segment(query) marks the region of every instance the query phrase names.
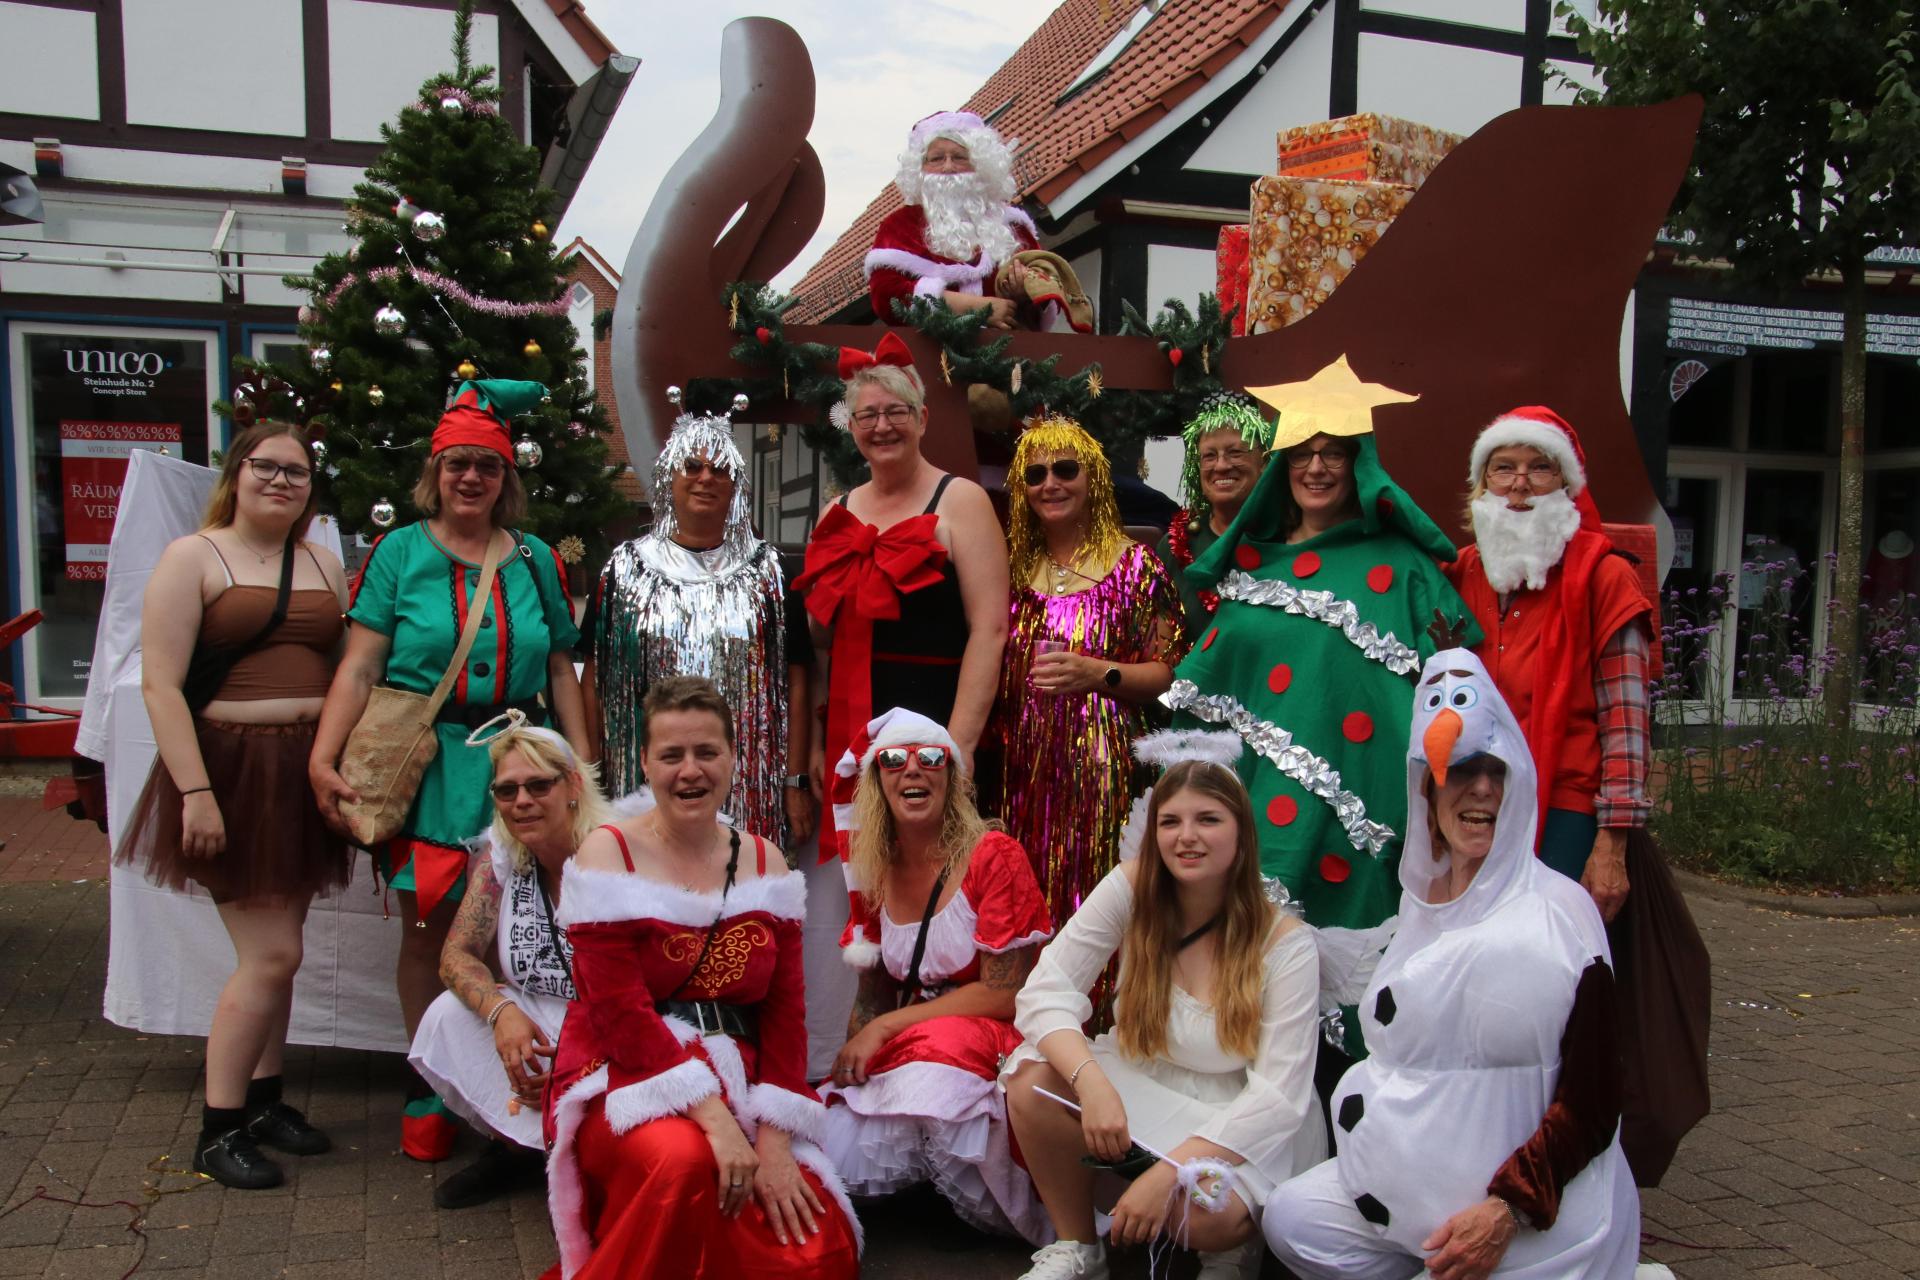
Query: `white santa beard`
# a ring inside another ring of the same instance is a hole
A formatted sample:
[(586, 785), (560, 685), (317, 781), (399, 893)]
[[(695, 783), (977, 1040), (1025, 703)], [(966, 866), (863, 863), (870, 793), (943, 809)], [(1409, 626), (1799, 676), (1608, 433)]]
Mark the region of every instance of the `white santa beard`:
[(947, 259), (972, 263), (977, 253), (983, 250), (994, 265), (1004, 263), (1018, 248), (1018, 243), (1005, 218), (1004, 207), (989, 198), (982, 177), (974, 173), (929, 174), (923, 175), (921, 202), (926, 221), (926, 244), (936, 254)]
[(1504, 595), (1523, 586), (1536, 590), (1542, 588), (1580, 524), (1580, 512), (1568, 490), (1563, 489), (1532, 498), (1530, 510), (1510, 510), (1507, 497), (1488, 491), (1472, 503), (1472, 520), (1476, 543), (1489, 581), (1495, 591)]

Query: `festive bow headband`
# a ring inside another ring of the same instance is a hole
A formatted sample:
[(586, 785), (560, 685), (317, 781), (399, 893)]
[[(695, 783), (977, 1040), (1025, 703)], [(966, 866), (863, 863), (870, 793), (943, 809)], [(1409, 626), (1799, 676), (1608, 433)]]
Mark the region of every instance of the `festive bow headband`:
[(907, 345), (896, 333), (888, 332), (870, 353), (857, 347), (841, 347), (838, 361), (838, 375), (844, 382), (860, 370), (878, 365), (890, 365), (906, 368), (913, 367), (913, 358)]

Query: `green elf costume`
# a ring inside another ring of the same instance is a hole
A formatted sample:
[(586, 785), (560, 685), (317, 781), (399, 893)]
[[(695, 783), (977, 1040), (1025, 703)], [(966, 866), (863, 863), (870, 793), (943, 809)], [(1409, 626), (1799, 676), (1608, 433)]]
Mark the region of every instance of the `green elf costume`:
[[(1414, 677), (1435, 647), (1425, 630), (1437, 610), (1453, 621), (1468, 613), (1436, 562), (1453, 558), (1453, 544), (1381, 467), (1372, 433), (1372, 407), (1416, 398), (1356, 379), (1344, 356), (1306, 382), (1250, 390), (1281, 413), (1272, 447), (1283, 453), (1318, 436), (1350, 438), (1358, 450), (1350, 463), (1358, 516), (1296, 543), (1288, 540), (1300, 518), (1285, 457), (1267, 467), (1232, 526), (1186, 571), (1191, 584), (1218, 593), (1220, 605), (1161, 699), (1175, 712), (1175, 728), (1233, 729), (1245, 744), (1238, 770), (1252, 797), (1263, 874), (1279, 879), (1336, 953), (1347, 940), (1370, 937), (1397, 911), (1400, 894), (1397, 866), (1407, 812), (1405, 767)], [(1359, 1054), (1358, 1020), (1349, 1015), (1328, 1034)]]
[(1218, 607), (1218, 595), (1188, 581), (1187, 569), (1216, 542), (1221, 534), (1214, 528), (1215, 513), (1202, 484), (1199, 454), (1203, 438), (1223, 430), (1236, 430), (1244, 446), (1263, 462), (1271, 444), (1276, 425), (1263, 416), (1254, 400), (1243, 392), (1228, 390), (1209, 395), (1182, 431), (1185, 454), (1181, 483), (1186, 506), (1178, 512), (1154, 550), (1179, 590), (1187, 636), (1199, 636)]
[[(488, 748), (467, 742), (472, 730), (515, 706), (537, 725), (545, 725), (549, 654), (570, 651), (579, 642), (565, 586), (564, 566), (549, 545), (531, 535), (512, 530), (517, 552), (499, 566), (479, 632), (436, 723), (437, 749), (399, 834), (373, 853), (377, 872), (391, 888), (414, 893), (422, 920), (442, 902), (463, 897), (472, 843), (493, 819)], [(482, 568), (446, 550), (424, 519), (377, 537), (353, 585), (348, 619), (389, 637), (385, 684), (430, 694), (447, 668), (474, 601)], [(530, 381), (490, 380), (463, 383), (432, 436), (432, 454), (460, 445), (487, 448), (514, 466), (508, 420), (538, 406), (547, 388)], [(416, 1160), (444, 1159), (456, 1132), (441, 1100), (416, 1079), (402, 1121), (402, 1148)]]

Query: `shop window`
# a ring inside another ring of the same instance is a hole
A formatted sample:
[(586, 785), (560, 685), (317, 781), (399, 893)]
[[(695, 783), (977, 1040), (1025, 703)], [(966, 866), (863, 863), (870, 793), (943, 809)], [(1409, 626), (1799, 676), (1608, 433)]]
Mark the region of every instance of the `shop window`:
[(1733, 446), (1733, 419), (1739, 362), (1729, 361), (1699, 373), (1700, 361), (1689, 359), (1673, 366), (1668, 375), (1668, 395), (1678, 392), (1679, 398), (1672, 401), (1669, 419), (1669, 443), (1671, 447), (1729, 448)]
[(1833, 416), (1835, 386), (1838, 372), (1838, 356), (1823, 352), (1771, 352), (1753, 357), (1750, 425), (1748, 447), (1754, 451), (1824, 453), (1828, 451), (1828, 428)]
[[(1664, 505), (1675, 533), (1673, 555), (1665, 581), (1664, 615), (1670, 624), (1719, 617), (1719, 603), (1726, 587), (1714, 576), (1719, 564), (1717, 537), (1722, 481), (1713, 477), (1669, 476)], [(1668, 671), (1685, 673), (1686, 697), (1701, 698), (1709, 693), (1702, 683), (1713, 668), (1700, 659), (1709, 638), (1692, 633), (1692, 626), (1670, 626), (1666, 637)]]
[(1866, 542), (1863, 565), (1860, 695), (1863, 702), (1911, 706), (1920, 690), (1920, 657), (1913, 652), (1920, 643), (1920, 469), (1868, 470), (1864, 519)]
[(85, 696), (97, 619), (103, 604), (107, 553), (128, 458), (135, 449), (162, 450), (198, 463), (207, 461), (212, 338), (198, 334), (106, 328), (51, 331), (42, 326), (15, 325), (12, 334), (14, 368), (25, 373), (17, 390), (16, 475), (25, 486), (18, 531), (20, 581), (10, 585), (22, 609), (42, 609), (45, 620), (23, 640), (30, 658), (29, 698), (52, 701)]
[(1818, 577), (1823, 480), (1818, 470), (1778, 470), (1751, 468), (1747, 472), (1739, 566), (1735, 581), (1737, 616), (1734, 690), (1738, 697), (1762, 697), (1778, 692), (1790, 697), (1802, 695), (1811, 673), (1793, 659), (1810, 651)]
[(1920, 449), (1920, 369), (1908, 362), (1870, 356), (1867, 365), (1866, 427), (1865, 446), (1868, 450)]

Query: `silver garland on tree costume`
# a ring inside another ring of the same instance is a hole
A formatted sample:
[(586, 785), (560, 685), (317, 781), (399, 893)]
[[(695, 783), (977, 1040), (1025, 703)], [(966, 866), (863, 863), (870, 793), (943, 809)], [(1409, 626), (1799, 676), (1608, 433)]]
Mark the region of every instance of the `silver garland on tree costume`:
[[(612, 794), (626, 794), (641, 785), (641, 702), (652, 683), (677, 674), (710, 678), (733, 710), (737, 756), (734, 785), (725, 810), (739, 828), (779, 841), (783, 839), (787, 733), (784, 583), (777, 552), (751, 531), (748, 475), (726, 416), (683, 413), (655, 462), (651, 486), (657, 519), (647, 533), (616, 548), (602, 575), (593, 638), (597, 689), (606, 733), (602, 778)], [(720, 545), (692, 551), (674, 541), (677, 525), (671, 499), (674, 479), (691, 458), (703, 459), (732, 478), (735, 488)], [(745, 396), (735, 397), (734, 412), (745, 409)]]

